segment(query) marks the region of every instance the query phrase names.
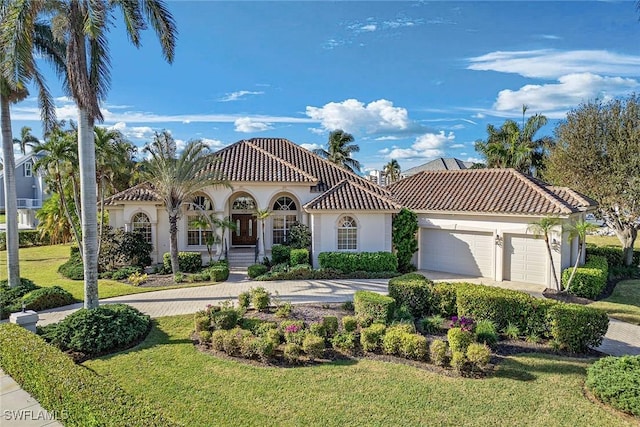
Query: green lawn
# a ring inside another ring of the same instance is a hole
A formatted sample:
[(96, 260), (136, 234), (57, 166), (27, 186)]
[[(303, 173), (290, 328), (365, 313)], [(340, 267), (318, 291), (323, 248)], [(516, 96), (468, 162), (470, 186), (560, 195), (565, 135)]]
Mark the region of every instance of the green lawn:
[(611, 296), (601, 301), (594, 302), (591, 306), (605, 310), (612, 318), (635, 324), (640, 325), (640, 280), (626, 280), (618, 283), (615, 288)]
[(5, 214), (0, 214), (0, 223), (4, 224), (6, 222), (5, 218)]
[[(620, 240), (615, 236), (607, 236), (587, 235), (586, 240), (588, 244), (594, 244), (598, 246), (613, 246), (622, 247)], [(640, 250), (640, 239), (636, 239), (634, 246), (635, 249)]]
[(583, 394), (585, 371), (591, 360), (556, 357), (545, 355), (523, 355), (507, 358), (492, 377), (485, 379), (451, 378), (404, 365), (368, 360), (289, 368), (264, 368), (216, 358), (196, 351), (189, 338), (193, 325), (193, 317), (188, 315), (157, 319), (151, 334), (141, 345), (123, 353), (86, 362), (85, 366), (115, 381), (128, 392), (141, 395), (164, 409), (167, 416), (182, 424), (192, 426), (233, 425), (315, 425), (332, 426), (355, 425), (449, 425), (480, 426), (502, 425), (535, 426), (565, 426), (586, 425), (615, 426), (638, 425), (591, 402)]
[[(24, 248), (20, 248), (20, 262), (21, 276), (30, 279), (40, 286), (47, 287), (57, 285), (68, 291), (78, 300), (83, 300), (83, 282), (65, 278), (57, 272), (58, 267), (69, 258), (69, 245), (56, 245), (54, 246), (47, 246)], [(169, 289), (173, 287), (137, 287), (111, 280), (99, 280), (99, 298), (106, 298), (124, 295)], [(6, 251), (0, 251), (0, 280), (7, 278), (6, 259)], [(175, 287), (202, 286), (210, 283), (179, 284)]]

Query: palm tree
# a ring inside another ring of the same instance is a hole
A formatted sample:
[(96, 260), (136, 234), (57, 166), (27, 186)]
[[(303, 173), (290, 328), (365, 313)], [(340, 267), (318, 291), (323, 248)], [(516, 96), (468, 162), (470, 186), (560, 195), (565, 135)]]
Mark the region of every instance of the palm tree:
[(265, 225), (266, 219), (270, 217), (272, 212), (268, 207), (263, 209), (257, 209), (253, 216), (260, 221), (261, 225), (262, 235), (262, 239), (259, 246), (259, 254), (264, 257), (266, 247), (265, 244)]
[[(108, 33), (114, 25), (116, 10), (122, 13), (128, 38), (136, 48), (140, 46), (140, 33), (150, 24), (159, 38), (165, 59), (171, 63), (174, 57), (176, 28), (172, 17), (162, 0), (62, 0), (54, 2), (14, 2), (19, 12), (31, 17), (46, 11), (55, 25), (56, 36), (67, 41), (66, 54), (65, 87), (74, 100), (79, 111), (78, 130), (79, 164), (81, 189), (82, 237), (84, 272), (84, 308), (98, 307), (98, 275), (97, 260), (98, 256), (97, 223), (96, 161), (93, 126), (95, 122), (104, 120), (99, 105), (106, 97), (110, 81), (110, 67), (108, 43)], [(20, 22), (12, 22), (7, 29), (21, 49), (31, 49), (28, 29)]]
[(208, 146), (199, 140), (190, 141), (182, 152), (178, 155), (176, 142), (168, 131), (155, 134), (153, 141), (145, 147), (144, 151), (150, 155), (145, 176), (154, 186), (159, 196), (164, 203), (169, 219), (171, 265), (174, 276), (179, 273), (177, 237), (178, 223), (181, 213), (183, 204), (198, 192), (207, 187), (212, 186), (228, 185), (216, 166), (216, 160), (210, 152)]
[(39, 139), (31, 133), (32, 129), (27, 126), (21, 127), (21, 134), (20, 138), (14, 138), (13, 140), (14, 144), (18, 144), (22, 155), (26, 154), (26, 146), (33, 147), (39, 143)]
[(528, 230), (532, 232), (535, 236), (537, 238), (541, 236), (544, 239), (549, 259), (556, 288), (559, 292), (561, 290), (559, 284), (552, 253), (550, 237), (554, 229), (561, 223), (559, 218), (546, 216), (537, 221), (533, 222), (528, 225)]
[[(5, 202), (7, 260), (8, 282), (10, 287), (17, 287), (20, 283), (19, 250), (17, 219), (17, 199), (15, 181), (15, 161), (13, 149), (13, 139), (11, 125), (10, 104), (23, 100), (28, 94), (26, 87), (29, 82), (34, 82), (38, 89), (38, 99), (45, 130), (55, 121), (55, 109), (51, 96), (37, 67), (34, 53), (53, 63), (59, 70), (64, 62), (61, 45), (55, 42), (50, 28), (35, 19), (35, 14), (15, 15), (13, 11), (28, 2), (3, 2), (0, 6), (0, 37), (2, 49), (0, 68), (0, 122), (2, 138)], [(18, 25), (21, 29), (21, 37), (30, 41), (26, 47), (20, 45), (13, 30)]]
[(581, 219), (564, 227), (565, 231), (568, 231), (568, 236), (570, 241), (578, 237), (578, 251), (576, 261), (566, 285), (565, 291), (569, 292), (571, 284), (573, 280), (581, 259), (588, 232), (597, 228), (594, 224), (588, 222), (583, 219)]
[(361, 151), (357, 144), (352, 144), (355, 139), (352, 135), (342, 130), (335, 130), (330, 132), (327, 145), (327, 150), (320, 148), (313, 150), (314, 153), (326, 159), (331, 162), (340, 166), (352, 172), (359, 172), (361, 168), (360, 162), (352, 158), (350, 154)]
[(392, 159), (383, 167), (383, 172), (386, 178), (387, 184), (392, 183), (396, 181), (400, 178), (401, 169), (399, 164), (396, 159)]

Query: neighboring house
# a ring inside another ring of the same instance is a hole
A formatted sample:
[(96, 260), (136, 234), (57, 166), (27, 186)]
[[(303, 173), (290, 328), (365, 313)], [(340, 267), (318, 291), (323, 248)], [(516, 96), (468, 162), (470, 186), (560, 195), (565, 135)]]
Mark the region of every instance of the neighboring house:
[(453, 158), (438, 158), (426, 163), (401, 172), (401, 177), (408, 177), (424, 171), (454, 170), (459, 170), (468, 169), (472, 167), (474, 163), (472, 162), (465, 162), (459, 159)]
[[(392, 216), (404, 206), (416, 212), (419, 218), (419, 250), (414, 258), (418, 269), (440, 271), (553, 286), (544, 241), (534, 237), (528, 229), (530, 223), (548, 215), (558, 216), (565, 221), (573, 221), (595, 208), (595, 202), (569, 189), (554, 187), (509, 169), (491, 169), (448, 171), (425, 171), (385, 187), (380, 187), (321, 158), (286, 139), (258, 138), (238, 142), (217, 152), (221, 168), (233, 188), (207, 189), (186, 206), (179, 224), (179, 250), (206, 252), (204, 241), (207, 231), (193, 226), (191, 219), (203, 212), (231, 220), (238, 226), (234, 232), (226, 231), (215, 249), (218, 255), (227, 248), (231, 266), (253, 263), (254, 252), (269, 255), (272, 244), (282, 243), (291, 224), (298, 221), (309, 226), (312, 233), (312, 260), (317, 267), (318, 253), (326, 251), (391, 251)], [(106, 200), (111, 226), (143, 231), (153, 246), (153, 259), (158, 262), (169, 249), (168, 217), (151, 184), (144, 183), (117, 194)], [(558, 272), (573, 263), (577, 255), (577, 239), (569, 243), (559, 227), (553, 235), (554, 257)], [(253, 216), (256, 208), (273, 210), (271, 216), (266, 220), (264, 245), (258, 240), (262, 238), (261, 222)], [(240, 260), (233, 255), (249, 251), (249, 259)]]
[[(531, 223), (547, 216), (559, 217), (564, 223), (577, 220), (596, 208), (596, 202), (576, 192), (564, 187), (555, 187), (511, 169), (471, 169), (455, 171), (425, 171), (388, 186), (399, 203), (417, 213), (419, 225), (419, 249), (414, 260), (418, 269), (440, 271), (491, 278), (497, 281), (506, 280), (533, 283), (554, 287), (550, 264), (544, 240), (535, 236), (529, 229)], [(577, 238), (570, 242), (561, 227), (556, 227), (551, 237), (554, 262), (557, 274), (574, 263), (578, 252)]]
[[(48, 197), (45, 192), (46, 188), (44, 177), (40, 174), (35, 172), (34, 165), (37, 159), (37, 155), (29, 154), (16, 161), (15, 175), (18, 213), (18, 223), (20, 228), (35, 228), (38, 222), (35, 216), (36, 212), (42, 207), (42, 202)], [(5, 208), (4, 183), (4, 172), (0, 171), (0, 211), (4, 212)]]

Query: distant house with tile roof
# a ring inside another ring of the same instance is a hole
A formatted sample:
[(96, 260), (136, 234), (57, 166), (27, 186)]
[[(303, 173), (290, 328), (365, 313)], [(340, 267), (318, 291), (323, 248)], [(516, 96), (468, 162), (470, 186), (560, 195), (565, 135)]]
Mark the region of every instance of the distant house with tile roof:
[[(488, 169), (426, 170), (384, 187), (339, 167), (286, 139), (270, 138), (255, 138), (237, 142), (217, 152), (218, 161), (210, 167), (218, 167), (231, 184), (231, 188), (210, 188), (197, 195), (185, 208), (179, 223), (179, 250), (206, 252), (205, 239), (207, 231), (193, 225), (192, 219), (203, 213), (232, 220), (236, 225), (236, 231), (217, 231), (220, 240), (215, 252), (227, 251), (232, 266), (245, 266), (270, 255), (272, 245), (284, 242), (291, 225), (298, 222), (309, 226), (312, 234), (312, 260), (316, 267), (319, 253), (327, 251), (392, 251), (392, 218), (404, 206), (418, 213), (419, 231), (419, 250), (413, 258), (418, 269), (440, 271), (505, 280), (552, 285), (550, 267), (543, 240), (535, 238), (528, 229), (529, 223), (547, 215), (559, 216), (564, 221), (574, 221), (595, 208), (595, 202), (569, 189), (554, 187), (510, 169)], [(143, 183), (106, 199), (111, 226), (142, 231), (153, 245), (153, 257), (158, 263), (169, 249), (169, 224), (163, 205), (150, 183)], [(565, 231), (558, 227), (553, 236), (556, 266), (558, 271), (572, 264), (577, 256), (577, 241), (568, 242)], [(262, 224), (253, 215), (256, 209), (269, 208), (273, 214), (265, 221), (264, 242), (259, 241), (263, 235)]]
[(404, 177), (408, 177), (416, 174), (423, 171), (444, 170), (459, 170), (468, 169), (472, 167), (474, 163), (472, 162), (465, 162), (459, 159), (455, 158), (438, 158), (431, 161), (415, 167), (409, 169), (405, 171), (402, 171), (401, 175)]

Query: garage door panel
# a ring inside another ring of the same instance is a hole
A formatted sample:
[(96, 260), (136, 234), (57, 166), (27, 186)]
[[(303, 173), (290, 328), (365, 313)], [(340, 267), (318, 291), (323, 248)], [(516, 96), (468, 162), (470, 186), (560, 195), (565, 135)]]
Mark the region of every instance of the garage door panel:
[(427, 229), (423, 229), (421, 236), (421, 269), (485, 277), (493, 277), (493, 233)]
[(546, 246), (543, 239), (537, 239), (532, 236), (518, 235), (505, 235), (505, 254), (503, 275), (505, 280), (541, 284), (547, 284), (547, 259)]

